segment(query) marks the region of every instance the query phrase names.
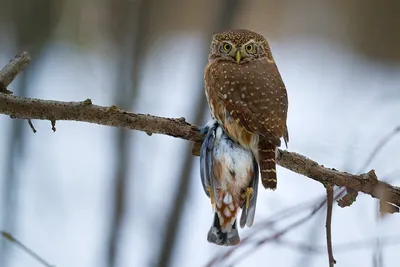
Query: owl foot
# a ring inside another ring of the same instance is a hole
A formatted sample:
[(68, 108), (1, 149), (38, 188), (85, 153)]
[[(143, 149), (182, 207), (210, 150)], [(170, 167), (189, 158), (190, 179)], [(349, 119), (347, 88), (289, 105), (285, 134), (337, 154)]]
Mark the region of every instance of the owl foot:
[(204, 135), (208, 133), (209, 129), (212, 127), (214, 127), (217, 122), (215, 119), (210, 119), (212, 120), (208, 121), (206, 125), (200, 129), (200, 134)]
[(205, 126), (201, 128), (200, 129), (200, 134), (202, 135), (206, 135), (208, 133), (209, 129), (208, 125)]
[(246, 194), (246, 209), (248, 209), (250, 202), (250, 198), (253, 193), (254, 193), (253, 188), (249, 187), (248, 189), (247, 187)]

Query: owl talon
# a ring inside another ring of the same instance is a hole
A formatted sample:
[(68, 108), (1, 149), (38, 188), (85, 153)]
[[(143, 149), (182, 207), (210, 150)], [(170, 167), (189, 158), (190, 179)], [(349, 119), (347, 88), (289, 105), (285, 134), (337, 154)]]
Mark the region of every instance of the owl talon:
[(250, 202), (250, 198), (253, 193), (254, 193), (253, 188), (249, 188), (251, 187), (247, 188), (246, 193), (246, 210), (248, 209)]
[(203, 135), (207, 134), (209, 130), (209, 128), (207, 125), (201, 128), (200, 129), (200, 134)]
[(217, 123), (218, 122), (214, 119), (212, 119), (207, 122), (207, 123), (204, 127), (200, 128), (200, 134), (204, 135), (207, 134), (210, 129), (211, 128), (215, 128)]

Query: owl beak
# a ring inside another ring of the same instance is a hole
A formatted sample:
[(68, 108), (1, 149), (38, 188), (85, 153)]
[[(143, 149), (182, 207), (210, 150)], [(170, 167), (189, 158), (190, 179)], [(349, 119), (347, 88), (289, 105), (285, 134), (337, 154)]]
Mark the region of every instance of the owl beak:
[(239, 63), (240, 63), (241, 57), (241, 55), (240, 50), (237, 50), (235, 56), (236, 62)]

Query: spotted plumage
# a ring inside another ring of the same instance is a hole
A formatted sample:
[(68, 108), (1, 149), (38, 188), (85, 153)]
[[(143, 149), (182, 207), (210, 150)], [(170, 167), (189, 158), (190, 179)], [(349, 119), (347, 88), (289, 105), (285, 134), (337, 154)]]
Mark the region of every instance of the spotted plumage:
[(237, 217), (240, 210), (242, 210), (240, 221), (241, 229), (246, 225), (250, 227), (253, 223), (255, 213), (259, 174), (258, 165), (250, 149), (246, 149), (230, 139), (226, 134), (223, 129), (215, 120), (207, 125), (207, 134), (202, 146), (200, 155), (201, 175), (202, 185), (207, 196), (211, 199), (214, 215), (213, 222), (208, 234), (208, 241), (215, 244), (220, 245), (230, 246), (238, 244), (240, 240), (237, 223)]
[(288, 107), (288, 99), (285, 86), (272, 56), (270, 48), (266, 40), (262, 35), (246, 30), (232, 30), (214, 35), (209, 56), (209, 62), (206, 68), (204, 77), (207, 100), (213, 117), (222, 125), (229, 136), (244, 147), (251, 149), (260, 166), (262, 181), (265, 188), (276, 189), (276, 148), (282, 144), (280, 140), (283, 136), (286, 145), (289, 140), (288, 132), (286, 123)]

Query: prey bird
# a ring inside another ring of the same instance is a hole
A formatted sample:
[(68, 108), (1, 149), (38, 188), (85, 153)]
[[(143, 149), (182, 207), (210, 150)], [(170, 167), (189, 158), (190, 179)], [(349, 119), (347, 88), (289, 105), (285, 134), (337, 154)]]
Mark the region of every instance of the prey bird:
[(238, 213), (241, 209), (240, 226), (242, 228), (246, 225), (250, 228), (253, 223), (255, 214), (259, 176), (259, 170), (257, 162), (250, 149), (245, 148), (231, 139), (225, 132), (222, 126), (216, 121), (212, 119), (202, 131), (207, 133), (201, 148), (200, 157), (200, 164), (201, 180), (204, 191), (210, 199), (214, 214), (213, 222), (207, 237), (208, 242), (213, 243), (218, 245), (231, 246), (237, 245), (240, 241), (237, 222)]

